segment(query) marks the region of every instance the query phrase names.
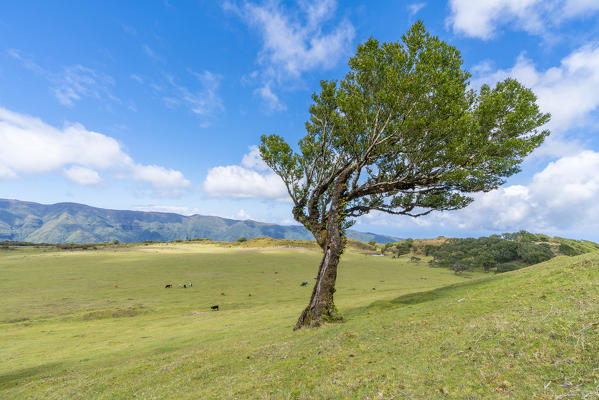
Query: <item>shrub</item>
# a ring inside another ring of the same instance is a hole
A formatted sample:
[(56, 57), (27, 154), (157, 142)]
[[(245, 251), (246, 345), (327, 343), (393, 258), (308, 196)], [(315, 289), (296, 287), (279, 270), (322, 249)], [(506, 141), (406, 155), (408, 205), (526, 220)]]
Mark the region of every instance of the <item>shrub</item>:
[(239, 237), (237, 240), (237, 242), (242, 243), (242, 242), (246, 242), (247, 240), (247, 238), (243, 237)]

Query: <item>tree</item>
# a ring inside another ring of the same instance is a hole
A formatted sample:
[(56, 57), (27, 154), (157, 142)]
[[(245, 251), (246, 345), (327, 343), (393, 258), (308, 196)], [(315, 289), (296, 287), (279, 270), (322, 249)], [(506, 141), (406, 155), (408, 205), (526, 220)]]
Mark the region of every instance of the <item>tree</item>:
[(397, 243), (396, 246), (395, 246), (398, 252), (398, 255), (402, 255), (410, 253), (411, 249), (411, 245), (410, 243), (406, 241), (404, 241)]
[(333, 300), (338, 264), (346, 242), (345, 231), (356, 218), (372, 211), (417, 217), (431, 212), (464, 208), (472, 201), (470, 193), (492, 190), (504, 183), (504, 178), (517, 172), (524, 157), (541, 144), (548, 132), (537, 129), (549, 120), (549, 115), (540, 112), (533, 93), (513, 79), (507, 79), (491, 87), (484, 85), (477, 91), (469, 88), (469, 72), (461, 68), (462, 60), (458, 50), (426, 32), (423, 23), (418, 20), (399, 42), (383, 43), (370, 39), (358, 46), (357, 53), (349, 61), (349, 71), (342, 81), (321, 81), (320, 93), (313, 94), (305, 134), (295, 151), (278, 135), (261, 136), (260, 152), (264, 161), (283, 181), (293, 202), (293, 217), (310, 231), (324, 252), (309, 304), (301, 314), (295, 327), (318, 326), (325, 321), (342, 320)]

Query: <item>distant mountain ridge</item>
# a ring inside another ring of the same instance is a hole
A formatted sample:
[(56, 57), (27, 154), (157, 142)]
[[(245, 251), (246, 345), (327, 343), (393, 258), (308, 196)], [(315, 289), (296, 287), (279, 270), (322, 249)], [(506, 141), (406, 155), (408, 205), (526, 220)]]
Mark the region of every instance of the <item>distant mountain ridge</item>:
[[(313, 240), (312, 235), (301, 226), (287, 226), (265, 223), (249, 220), (244, 221), (211, 216), (196, 215), (186, 216), (173, 213), (102, 209), (76, 203), (60, 203), (48, 205), (18, 200), (0, 199), (0, 240), (25, 241), (40, 243), (94, 243), (118, 240), (122, 242), (139, 242), (147, 240), (164, 241), (192, 238), (208, 238), (218, 241), (233, 241), (240, 237), (252, 238), (260, 236), (267, 236), (275, 238), (303, 240)], [(348, 230), (348, 236), (356, 240), (365, 241), (375, 240), (380, 243), (394, 242), (402, 239), (396, 237)]]

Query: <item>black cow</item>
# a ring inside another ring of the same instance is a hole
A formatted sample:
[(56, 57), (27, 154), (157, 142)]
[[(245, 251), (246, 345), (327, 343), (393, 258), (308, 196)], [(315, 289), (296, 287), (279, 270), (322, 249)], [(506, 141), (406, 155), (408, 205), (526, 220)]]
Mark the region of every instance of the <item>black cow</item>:
[(172, 284), (168, 284), (164, 287), (167, 288), (172, 288)]
[(184, 283), (183, 288), (187, 288), (187, 285), (185, 284)]
[(219, 306), (217, 305), (213, 305), (212, 307), (211, 305), (211, 310), (215, 311), (219, 311)]
[(307, 286), (308, 282), (302, 282), (300, 286), (303, 286), (301, 287), (306, 286)]

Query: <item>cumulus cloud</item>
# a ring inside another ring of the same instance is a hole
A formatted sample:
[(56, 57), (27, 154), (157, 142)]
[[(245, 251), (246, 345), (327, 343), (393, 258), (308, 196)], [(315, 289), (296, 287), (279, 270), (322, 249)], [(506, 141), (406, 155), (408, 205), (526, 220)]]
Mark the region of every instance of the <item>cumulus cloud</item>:
[(250, 152), (244, 155), (241, 162), (242, 166), (249, 169), (253, 169), (259, 171), (265, 171), (269, 169), (269, 168), (262, 158), (258, 146), (253, 145), (249, 147)]
[(64, 170), (64, 175), (72, 181), (82, 185), (94, 185), (101, 184), (102, 180), (97, 171), (87, 168), (79, 166), (73, 166)]
[(447, 20), (448, 24), (452, 26), (454, 32), (483, 39), (491, 39), (495, 34), (499, 25), (509, 25), (533, 34), (546, 35), (550, 34), (551, 28), (556, 26), (565, 20), (577, 17), (590, 15), (599, 10), (599, 2), (586, 0), (488, 0), (484, 1), (476, 0), (450, 0), (451, 13)]
[(578, 153), (583, 149), (580, 144), (571, 140), (565, 140), (565, 133), (581, 128), (595, 129), (598, 121), (599, 101), (599, 91), (588, 89), (599, 86), (599, 43), (592, 43), (578, 48), (562, 59), (559, 65), (543, 70), (539, 70), (532, 61), (522, 54), (518, 57), (513, 67), (508, 69), (494, 70), (492, 64), (488, 61), (483, 62), (473, 68), (474, 78), (471, 86), (478, 87), (484, 83), (493, 84), (508, 77), (514, 78), (533, 90), (538, 98), (538, 103), (542, 111), (551, 113), (552, 117), (547, 127), (552, 133), (545, 144), (533, 154), (537, 156), (561, 156)]
[(190, 182), (184, 178), (181, 172), (153, 165), (140, 165), (121, 149), (120, 145), (114, 138), (88, 130), (82, 124), (69, 124), (61, 129), (49, 125), (37, 118), (17, 113), (0, 107), (0, 178), (15, 178), (20, 174), (41, 174), (61, 170), (67, 178), (79, 184), (88, 185), (99, 184), (102, 180), (97, 170), (111, 170), (132, 179), (149, 183), (161, 195), (177, 195), (182, 188), (189, 186)]
[(258, 75), (260, 88), (254, 92), (262, 97), (273, 111), (284, 109), (273, 89), (273, 85), (300, 78), (302, 73), (318, 68), (333, 68), (347, 51), (355, 35), (354, 27), (346, 18), (335, 23), (331, 22), (335, 15), (337, 4), (335, 0), (313, 1), (304, 0), (299, 2), (299, 10), (290, 10), (276, 1), (264, 3), (260, 5), (247, 1), (241, 3), (225, 2), (224, 9), (235, 13), (260, 32), (264, 44), (258, 56), (258, 62), (263, 68)]
[(402, 226), (435, 227), (440, 230), (457, 228), (467, 231), (493, 231), (498, 232), (515, 231), (523, 229), (539, 232), (593, 232), (599, 224), (599, 204), (596, 200), (599, 196), (599, 152), (585, 150), (575, 155), (567, 156), (550, 163), (541, 171), (534, 175), (530, 183), (526, 185), (511, 185), (486, 193), (477, 194), (473, 203), (465, 209), (453, 212), (434, 213), (428, 216), (415, 219), (396, 218), (375, 212), (361, 221), (372, 224), (396, 224)]
[(273, 173), (264, 163), (259, 156), (258, 150), (256, 146), (252, 146), (249, 153), (244, 156), (242, 160), (242, 165), (218, 166), (210, 169), (204, 182), (204, 190), (210, 195), (214, 197), (241, 198), (257, 198), (282, 201), (288, 200), (288, 193), (280, 177)]
[(150, 183), (153, 187), (160, 195), (170, 197), (175, 197), (179, 196), (181, 189), (190, 185), (190, 183), (180, 171), (165, 168), (160, 166), (152, 165), (143, 165), (135, 164), (131, 166), (133, 179)]

